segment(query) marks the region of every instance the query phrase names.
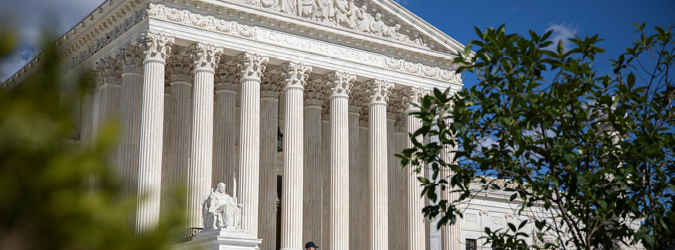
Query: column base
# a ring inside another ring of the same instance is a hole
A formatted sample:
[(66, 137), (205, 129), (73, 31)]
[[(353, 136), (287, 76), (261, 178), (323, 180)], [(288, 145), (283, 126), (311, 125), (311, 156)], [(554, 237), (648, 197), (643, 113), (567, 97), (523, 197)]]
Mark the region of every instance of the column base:
[(174, 249), (179, 250), (191, 250), (195, 249), (206, 250), (255, 250), (259, 249), (258, 245), (262, 243), (262, 239), (258, 239), (249, 232), (236, 229), (218, 229), (199, 233), (190, 241), (176, 245)]

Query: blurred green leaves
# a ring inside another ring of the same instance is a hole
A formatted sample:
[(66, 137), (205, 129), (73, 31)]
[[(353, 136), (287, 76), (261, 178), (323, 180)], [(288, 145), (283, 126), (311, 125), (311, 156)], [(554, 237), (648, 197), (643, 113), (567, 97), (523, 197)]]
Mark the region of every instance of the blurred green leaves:
[[(105, 161), (108, 150), (117, 143), (118, 127), (114, 124), (107, 124), (99, 131), (96, 144), (87, 149), (78, 150), (76, 141), (71, 139), (75, 131), (72, 122), (71, 111), (66, 108), (77, 107), (82, 95), (78, 92), (65, 92), (58, 86), (58, 54), (48, 46), (41, 61), (42, 75), (15, 92), (0, 91), (0, 249), (169, 249), (175, 237), (184, 233), (184, 213), (177, 209), (163, 214), (159, 227), (151, 234), (136, 238), (132, 223), (135, 212), (136, 199), (122, 201), (118, 181), (111, 166)], [(5, 55), (14, 49), (16, 36), (6, 32), (0, 32), (0, 56)]]
[[(419, 103), (422, 111), (410, 114), (422, 119), (423, 126), (411, 136), (416, 148), (403, 150), (401, 165), (431, 166), (436, 177), (442, 169), (452, 170), (452, 175), (422, 181), (424, 195), (439, 204), (426, 206), (423, 211), (427, 217), (440, 217), (441, 224), (454, 223), (459, 212), (454, 201), (438, 201), (436, 191), (450, 189), (462, 195), (458, 202), (471, 198), (469, 183), (477, 177), (483, 185), (475, 189), (506, 191), (506, 198), (520, 204), (518, 213), (525, 213), (535, 207), (543, 209), (541, 215), (557, 222), (549, 223), (543, 218), (533, 219), (538, 231), (535, 235), (511, 226), (502, 230), (486, 231), (487, 242), (500, 249), (525, 249), (523, 237), (534, 237), (541, 243), (531, 247), (559, 249), (599, 249), (641, 243), (649, 249), (664, 249), (675, 244), (675, 214), (673, 210), (675, 177), (675, 114), (674, 110), (675, 88), (669, 71), (673, 65), (674, 41), (671, 27), (656, 27), (648, 34), (643, 25), (636, 25), (639, 38), (621, 55), (610, 61), (613, 72), (609, 75), (599, 75), (596, 69), (596, 54), (606, 52), (596, 45), (602, 40), (598, 35), (574, 38), (560, 43), (551, 49), (550, 31), (542, 35), (530, 30), (529, 37), (507, 33), (504, 26), (482, 30), (475, 28), (478, 38), (466, 46), (479, 49), (473, 56), (468, 49), (454, 61), (462, 66), (458, 72), (471, 71), (477, 75), (480, 83), (456, 93), (436, 89)], [(418, 135), (437, 137), (439, 141), (426, 144), (415, 140)], [(446, 162), (439, 156), (445, 147), (452, 149), (452, 159)], [(554, 243), (543, 243), (546, 235), (560, 239)], [(484, 176), (507, 180), (505, 185)]]

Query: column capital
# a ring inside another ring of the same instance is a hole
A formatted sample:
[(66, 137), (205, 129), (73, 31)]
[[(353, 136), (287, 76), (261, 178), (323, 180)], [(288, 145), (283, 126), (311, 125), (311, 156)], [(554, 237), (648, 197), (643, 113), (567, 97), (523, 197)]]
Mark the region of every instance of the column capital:
[(261, 81), (262, 74), (265, 72), (266, 66), (269, 62), (269, 57), (258, 53), (246, 52), (238, 54), (235, 58), (235, 62), (240, 70), (241, 76), (240, 81), (249, 80), (254, 80)]
[(121, 75), (122, 71), (121, 66), (121, 62), (116, 59), (117, 58), (111, 57), (105, 57), (101, 58), (96, 67), (97, 75), (97, 87), (101, 87), (107, 84), (121, 85)]
[[(330, 120), (330, 99), (328, 98), (323, 98), (322, 101), (322, 120)], [(325, 88), (325, 85), (324, 86)]]
[(414, 105), (419, 105), (421, 98), (428, 94), (428, 90), (421, 87), (409, 86), (402, 89), (399, 93), (399, 95), (404, 103), (405, 107), (404, 111), (407, 113), (417, 111), (420, 109)]
[(162, 33), (151, 33), (141, 33), (141, 40), (139, 45), (145, 55), (144, 61), (154, 61), (165, 62), (166, 58), (171, 52), (171, 47), (175, 42), (175, 38), (166, 36)]
[(170, 95), (172, 94), (172, 90), (170, 85), (165, 85), (165, 92), (164, 90), (165, 95)]
[[(370, 115), (369, 108), (370, 105), (361, 105), (358, 110), (360, 115), (359, 116), (359, 126), (366, 127), (368, 126), (369, 122)], [(364, 93), (364, 95), (362, 95), (362, 98), (367, 98)], [(362, 101), (362, 103), (364, 102), (366, 101)]]
[(284, 90), (294, 88), (298, 89), (303, 90), (307, 82), (308, 77), (310, 72), (312, 71), (312, 67), (301, 62), (288, 61), (281, 64), (279, 68), (284, 81), (283, 86)]
[(401, 100), (392, 95), (391, 96), (389, 101), (387, 104), (387, 119), (390, 120), (396, 120), (400, 112), (399, 111), (401, 108)]
[(223, 48), (217, 48), (214, 44), (206, 43), (199, 43), (199, 42), (191, 45), (189, 53), (190, 58), (194, 61), (193, 69), (194, 73), (201, 71), (208, 71), (214, 73), (220, 61), (220, 57), (223, 52)]
[(215, 85), (216, 92), (225, 91), (236, 92), (239, 85), (239, 80), (240, 76), (237, 65), (228, 65), (221, 63), (219, 67), (216, 70), (215, 78), (215, 82), (216, 86)]
[(362, 106), (364, 102), (364, 98), (365, 96), (363, 92), (357, 90), (353, 92), (352, 92), (350, 97), (348, 101), (348, 112), (351, 113), (359, 113)]
[(325, 84), (319, 81), (314, 81), (307, 83), (304, 93), (305, 102), (304, 103), (305, 106), (317, 106), (321, 107), (323, 103), (324, 98), (326, 94), (326, 89)]
[(374, 79), (366, 81), (366, 92), (368, 95), (369, 105), (387, 105), (389, 98), (391, 94), (391, 90), (394, 86), (394, 84), (387, 81), (387, 80)]
[(277, 99), (279, 98), (280, 84), (282, 82), (281, 77), (279, 73), (267, 73), (263, 75), (261, 85), (261, 98), (270, 98)]
[(356, 79), (356, 76), (344, 71), (333, 71), (325, 75), (322, 79), (329, 89), (330, 97), (331, 98), (339, 97), (344, 98), (349, 98), (350, 93)]
[(122, 66), (122, 74), (143, 74), (143, 57), (142, 50), (138, 46), (128, 45), (120, 49), (120, 52), (117, 57), (119, 62)]
[(192, 68), (193, 62), (191, 62), (188, 56), (173, 55), (167, 58), (167, 62), (166, 67), (168, 78), (169, 76), (170, 83), (179, 82), (191, 84), (192, 80)]

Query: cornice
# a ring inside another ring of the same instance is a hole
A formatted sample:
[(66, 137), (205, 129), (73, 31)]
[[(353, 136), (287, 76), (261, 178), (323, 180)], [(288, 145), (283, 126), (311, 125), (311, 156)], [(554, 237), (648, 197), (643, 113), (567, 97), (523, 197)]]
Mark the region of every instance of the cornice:
[[(401, 42), (394, 39), (378, 36), (306, 18), (288, 14), (271, 9), (260, 7), (238, 0), (229, 0), (225, 1), (219, 0), (182, 1), (178, 4), (173, 0), (156, 1), (170, 8), (176, 8), (198, 14), (211, 15), (236, 21), (242, 24), (268, 28), (303, 36), (315, 38), (333, 43), (376, 51), (385, 52), (412, 60), (419, 60), (423, 62), (441, 65), (452, 66), (452, 60), (456, 57), (455, 51), (447, 50), (443, 52), (435, 51), (429, 48), (411, 43)], [(402, 21), (394, 15), (388, 15), (383, 18), (384, 23), (391, 26)], [(380, 3), (374, 2), (369, 2), (369, 6)], [(410, 25), (401, 29), (411, 30)]]
[[(142, 4), (142, 0), (109, 0), (104, 2), (87, 16), (80, 22), (57, 39), (52, 45), (57, 51), (60, 62), (60, 67), (59, 71), (60, 75), (64, 75), (77, 66), (83, 61), (89, 58), (112, 42), (141, 21), (145, 19), (145, 8), (146, 4)], [(18, 84), (23, 85), (30, 78), (39, 77), (41, 62), (44, 57), (44, 53), (41, 53), (25, 66), (10, 77), (1, 85), (5, 88), (15, 90), (21, 88)]]
[[(253, 40), (269, 42), (270, 38), (266, 34), (285, 31), (270, 30), (266, 27), (262, 27), (244, 24), (245, 20), (234, 20), (221, 18), (221, 16), (207, 15), (196, 13), (189, 9), (174, 8), (163, 4), (157, 4), (151, 3), (148, 7), (147, 13), (149, 18), (171, 22), (207, 30), (245, 38)], [(401, 58), (383, 55), (376, 53), (378, 60), (372, 60), (380, 67), (413, 75), (422, 76), (453, 83), (461, 84), (461, 76), (452, 70), (442, 69), (440, 64), (436, 63), (431, 65), (411, 61)], [(298, 36), (298, 39), (320, 39), (311, 36), (311, 31), (307, 31), (304, 36)], [(348, 49), (351, 55), (359, 54), (362, 49), (358, 48), (357, 50)], [(435, 59), (428, 63), (438, 62)], [(273, 19), (268, 19), (267, 23)], [(283, 33), (282, 36), (288, 36)], [(368, 54), (362, 57), (368, 57)]]

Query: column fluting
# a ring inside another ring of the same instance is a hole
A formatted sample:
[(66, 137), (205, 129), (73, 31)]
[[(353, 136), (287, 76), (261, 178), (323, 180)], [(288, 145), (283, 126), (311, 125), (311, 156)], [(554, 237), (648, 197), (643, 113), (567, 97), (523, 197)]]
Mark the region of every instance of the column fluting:
[(210, 191), (212, 178), (213, 142), (213, 127), (214, 85), (214, 75), (222, 53), (222, 48), (217, 48), (212, 44), (195, 43), (191, 46), (189, 54), (193, 62), (194, 60), (193, 69), (194, 77), (193, 90), (192, 121), (190, 158), (188, 172), (188, 227), (202, 227), (202, 211), (201, 207), (202, 199), (208, 195)]
[(370, 195), (369, 203), (370, 249), (377, 250), (388, 250), (388, 184), (387, 123), (386, 109), (389, 96), (394, 85), (384, 80), (369, 80), (366, 84), (366, 89), (369, 99), (369, 141), (368, 145), (369, 157), (369, 191)]
[[(122, 200), (127, 201), (134, 199), (137, 193), (138, 183), (138, 164), (141, 112), (143, 85), (143, 57), (142, 50), (136, 46), (129, 45), (121, 49), (121, 53), (118, 57), (122, 64), (122, 90), (120, 107), (121, 117), (121, 135), (118, 153), (118, 159), (120, 178), (122, 182)], [(135, 215), (130, 221), (130, 225), (134, 225)]]
[(162, 152), (163, 134), (165, 63), (166, 57), (171, 51), (171, 46), (175, 40), (161, 34), (142, 34), (142, 41), (145, 57), (143, 61), (144, 65), (141, 110), (138, 173), (138, 191), (139, 195), (136, 222), (136, 235), (144, 235), (152, 231), (158, 224), (159, 220), (161, 188)]
[[(441, 227), (441, 250), (449, 250), (458, 249), (462, 246), (460, 245), (461, 235), (461, 220), (457, 219), (454, 225), (449, 225), (447, 224)], [(460, 198), (460, 194), (457, 188), (453, 188), (449, 184), (446, 190), (441, 192), (441, 200), (447, 200), (450, 205)], [(450, 164), (453, 162), (455, 153), (456, 149), (449, 145), (444, 145), (440, 157), (445, 163)], [(450, 179), (454, 174), (454, 172), (447, 168), (442, 168), (440, 174), (441, 178), (447, 178), (448, 183), (450, 183)], [(455, 205), (459, 205), (456, 202)]]
[(242, 209), (242, 229), (249, 231), (257, 237), (258, 231), (259, 179), (260, 141), (260, 88), (261, 78), (266, 66), (269, 61), (269, 57), (254, 53), (245, 52), (236, 55), (236, 61), (241, 73), (240, 79), (241, 85), (241, 117), (239, 151), (239, 176), (238, 188), (239, 194), (232, 194), (241, 197)]
[(317, 241), (321, 240), (322, 220), (322, 206), (323, 200), (322, 191), (323, 189), (322, 166), (322, 100), (325, 95), (325, 85), (321, 82), (310, 82), (305, 89), (304, 116), (304, 145), (303, 196), (303, 238), (302, 242)]
[(331, 146), (330, 151), (330, 181), (329, 234), (330, 232), (328, 249), (332, 250), (345, 249), (349, 249), (349, 182), (349, 174), (348, 109), (348, 101), (351, 89), (356, 78), (355, 76), (345, 72), (339, 71), (335, 71), (328, 74), (322, 78), (329, 88), (330, 98), (330, 127), (331, 137), (330, 142)]
[[(416, 178), (424, 176), (424, 170), (416, 174), (415, 169), (420, 166), (413, 166), (409, 164), (404, 169), (407, 178), (406, 193), (408, 209), (408, 221), (407, 225), (408, 229), (408, 239), (407, 241), (409, 250), (424, 250), (426, 243), (425, 220), (422, 211), (425, 204), (425, 200), (421, 195), (422, 187)], [(417, 87), (407, 87), (402, 90), (401, 96), (405, 103), (405, 133), (412, 134), (422, 126), (420, 119), (409, 114), (420, 110), (412, 104), (418, 104), (421, 98), (424, 94), (424, 89)], [(406, 138), (405, 145), (406, 149), (414, 147), (410, 138)], [(419, 135), (416, 140), (421, 141), (423, 138)]]
[[(226, 183), (231, 183), (236, 176), (234, 168), (236, 167), (236, 153), (235, 149), (236, 139), (236, 135), (235, 131), (236, 127), (235, 106), (236, 92), (239, 87), (239, 79), (240, 73), (236, 65), (228, 65), (222, 64), (217, 68), (216, 79), (216, 99), (214, 113), (214, 134), (212, 186), (214, 186), (221, 182)], [(233, 187), (226, 187), (226, 192), (232, 193)]]
[(367, 239), (366, 231), (367, 223), (366, 211), (367, 207), (367, 201), (365, 198), (366, 188), (362, 187), (367, 176), (363, 176), (361, 165), (361, 150), (365, 149), (360, 147), (361, 137), (366, 135), (360, 133), (360, 110), (363, 99), (363, 94), (355, 89), (348, 102), (349, 105), (348, 110), (349, 158), (349, 207), (350, 211), (360, 211), (349, 213), (349, 227), (350, 241), (349, 243), (350, 249), (359, 249), (366, 245), (364, 241)]
[(304, 122), (303, 99), (303, 92), (312, 67), (301, 63), (287, 61), (280, 65), (279, 69), (283, 82), (283, 86), (285, 94), (284, 115), (283, 165), (281, 214), (281, 249), (303, 249), (302, 235), (303, 229), (303, 155), (304, 145), (303, 126)]
[[(98, 86), (99, 92), (99, 98), (98, 109), (95, 126), (94, 133), (100, 133), (104, 126), (113, 123), (113, 122), (118, 123), (120, 111), (121, 97), (121, 68), (116, 59), (108, 57), (100, 60), (99, 79), (102, 85)], [(117, 162), (118, 152), (117, 145), (111, 147), (106, 154), (105, 158), (109, 166), (113, 168), (111, 172), (116, 173), (118, 165)]]
[[(172, 139), (167, 158), (168, 164), (168, 172), (162, 174), (162, 191), (165, 195), (162, 198), (167, 200), (161, 203), (170, 206), (174, 206), (180, 204), (186, 204), (186, 190), (190, 152), (190, 147), (192, 120), (192, 109), (191, 90), (193, 74), (192, 70), (194, 62), (190, 60), (189, 56), (173, 55), (167, 59), (166, 66), (171, 88), (172, 111), (169, 115), (169, 122), (171, 123)], [(171, 209), (178, 209), (178, 207), (165, 207), (164, 210)]]
[(330, 102), (329, 98), (323, 98), (322, 103), (322, 125), (321, 129), (322, 139), (322, 177), (321, 175), (322, 183), (322, 213), (321, 240), (319, 244), (329, 246), (329, 228), (330, 230), (329, 223), (330, 219), (329, 215), (330, 199), (330, 146)]
[(278, 140), (277, 142), (279, 115), (279, 77), (277, 73), (265, 73), (261, 86), (261, 116), (260, 159), (260, 175), (259, 179), (260, 187), (260, 192), (258, 230), (258, 235), (263, 241), (259, 247), (263, 250), (276, 250), (277, 207), (277, 152)]

